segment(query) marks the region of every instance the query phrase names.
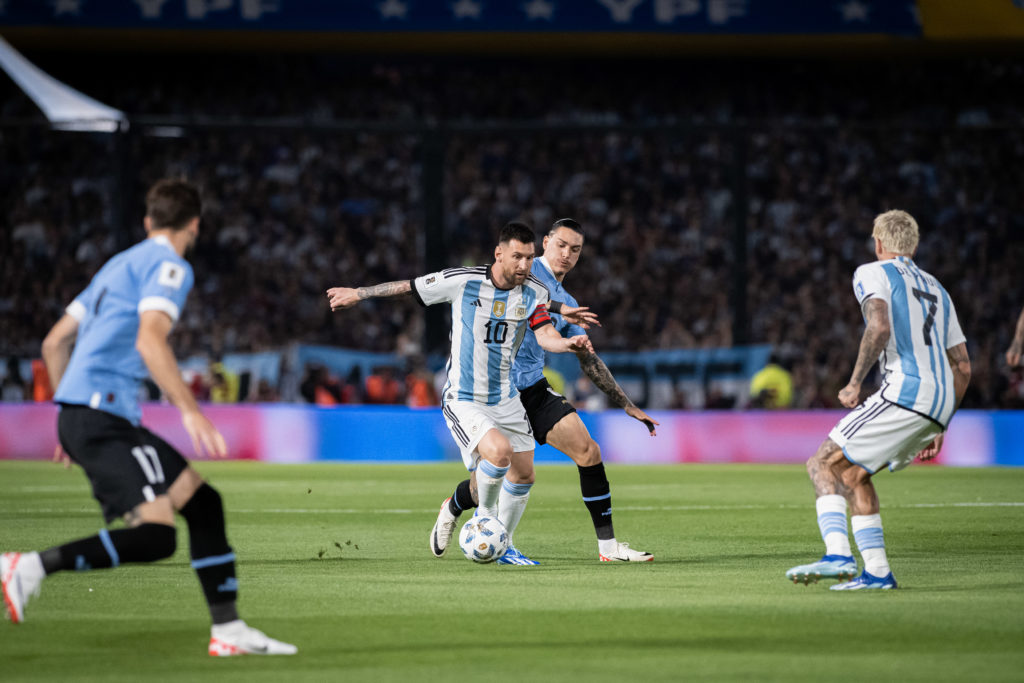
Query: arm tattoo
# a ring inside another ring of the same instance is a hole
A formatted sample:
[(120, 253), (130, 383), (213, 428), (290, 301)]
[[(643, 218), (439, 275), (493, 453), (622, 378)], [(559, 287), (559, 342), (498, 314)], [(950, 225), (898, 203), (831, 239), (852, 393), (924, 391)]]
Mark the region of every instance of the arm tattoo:
[(950, 348), (946, 351), (954, 377), (954, 392), (956, 399), (956, 407), (957, 409), (964, 396), (971, 377), (971, 368), (969, 356), (967, 352), (965, 342)]
[(612, 375), (605, 363), (595, 353), (590, 353), (579, 359), (581, 368), (599, 390), (606, 394), (612, 403), (621, 409), (633, 405), (631, 400), (627, 397)]
[(868, 299), (864, 305), (866, 321), (867, 325), (862, 338), (856, 363), (850, 380), (851, 384), (861, 384), (871, 368), (877, 361), (880, 354), (887, 344), (890, 336), (890, 331), (888, 321), (887, 306), (885, 302), (877, 299)]
[(362, 300), (372, 298), (393, 297), (411, 293), (411, 285), (409, 280), (404, 280), (385, 283), (369, 287), (360, 287), (357, 291), (357, 296)]

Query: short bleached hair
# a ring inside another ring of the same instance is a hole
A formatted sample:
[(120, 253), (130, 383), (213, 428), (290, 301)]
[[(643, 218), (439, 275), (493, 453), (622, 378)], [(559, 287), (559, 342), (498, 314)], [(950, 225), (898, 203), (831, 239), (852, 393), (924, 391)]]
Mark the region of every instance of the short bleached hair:
[(889, 252), (900, 255), (912, 256), (916, 250), (919, 242), (919, 230), (917, 222), (909, 213), (901, 210), (890, 210), (877, 216), (874, 221), (872, 236), (880, 240), (884, 249)]

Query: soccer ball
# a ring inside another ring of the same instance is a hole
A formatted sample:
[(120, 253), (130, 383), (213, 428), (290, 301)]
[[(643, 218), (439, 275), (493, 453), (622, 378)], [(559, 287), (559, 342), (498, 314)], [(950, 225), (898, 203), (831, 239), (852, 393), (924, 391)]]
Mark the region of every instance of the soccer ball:
[(490, 563), (502, 557), (508, 549), (508, 535), (504, 526), (498, 519), (490, 517), (475, 516), (463, 526), (459, 536), (459, 543), (463, 553), (469, 559), (478, 563)]

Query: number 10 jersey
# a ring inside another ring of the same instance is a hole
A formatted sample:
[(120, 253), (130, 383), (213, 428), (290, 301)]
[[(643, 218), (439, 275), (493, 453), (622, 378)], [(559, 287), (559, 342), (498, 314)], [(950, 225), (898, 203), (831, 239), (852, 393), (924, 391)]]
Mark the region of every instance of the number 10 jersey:
[(552, 322), (545, 306), (549, 300), (549, 291), (532, 273), (524, 283), (507, 290), (499, 288), (494, 284), (489, 265), (449, 269), (412, 279), (412, 291), (417, 300), (425, 306), (449, 301), (452, 313), (451, 352), (446, 369), (448, 380), (443, 392), (442, 402), (471, 401), (492, 406), (519, 394), (511, 380), (511, 367), (528, 328), (535, 330)]

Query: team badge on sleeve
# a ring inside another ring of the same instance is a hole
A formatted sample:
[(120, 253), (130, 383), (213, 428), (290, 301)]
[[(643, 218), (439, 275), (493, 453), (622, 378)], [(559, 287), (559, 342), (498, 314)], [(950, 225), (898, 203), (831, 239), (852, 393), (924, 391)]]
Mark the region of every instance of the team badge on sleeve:
[(181, 288), (185, 278), (185, 268), (178, 264), (170, 261), (165, 261), (161, 263), (158, 281), (159, 285), (176, 289)]

